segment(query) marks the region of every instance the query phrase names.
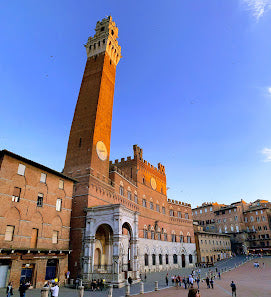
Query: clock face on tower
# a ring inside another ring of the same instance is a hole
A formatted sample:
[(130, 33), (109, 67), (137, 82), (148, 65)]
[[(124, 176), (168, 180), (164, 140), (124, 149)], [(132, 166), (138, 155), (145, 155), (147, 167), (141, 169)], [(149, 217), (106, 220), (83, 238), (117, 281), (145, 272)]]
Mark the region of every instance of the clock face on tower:
[(98, 141), (96, 145), (96, 151), (98, 156), (100, 160), (105, 161), (107, 158), (107, 150), (105, 145), (102, 141)]
[(156, 185), (156, 180), (152, 177), (150, 181), (151, 181), (151, 186), (153, 190), (156, 190), (157, 184)]

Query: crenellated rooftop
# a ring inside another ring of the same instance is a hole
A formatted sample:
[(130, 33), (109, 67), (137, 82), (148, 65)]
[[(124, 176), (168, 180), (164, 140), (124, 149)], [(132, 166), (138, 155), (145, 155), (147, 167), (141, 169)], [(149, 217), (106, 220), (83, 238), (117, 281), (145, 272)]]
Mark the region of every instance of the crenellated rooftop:
[(186, 206), (191, 208), (191, 204), (175, 200), (171, 199), (167, 199), (168, 203), (169, 203), (181, 206)]

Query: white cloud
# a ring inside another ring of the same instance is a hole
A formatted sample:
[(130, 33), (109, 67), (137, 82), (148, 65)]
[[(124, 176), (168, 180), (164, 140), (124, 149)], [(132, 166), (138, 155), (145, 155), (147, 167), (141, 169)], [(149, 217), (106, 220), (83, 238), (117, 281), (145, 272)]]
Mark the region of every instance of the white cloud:
[(261, 152), (265, 157), (265, 158), (264, 162), (271, 162), (271, 149), (269, 148), (264, 148)]
[(271, 9), (271, 0), (242, 0), (242, 1), (247, 8), (247, 10), (251, 12), (253, 16), (254, 17), (255, 17), (257, 21), (269, 10)]
[(271, 87), (268, 87), (267, 90), (269, 95), (271, 95)]

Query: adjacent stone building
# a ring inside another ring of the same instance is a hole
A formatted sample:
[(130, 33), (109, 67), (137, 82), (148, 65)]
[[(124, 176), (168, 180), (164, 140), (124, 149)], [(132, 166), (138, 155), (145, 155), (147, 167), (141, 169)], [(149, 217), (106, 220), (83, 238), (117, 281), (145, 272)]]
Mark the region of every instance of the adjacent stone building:
[[(241, 199), (240, 201), (232, 203), (229, 205), (219, 205), (215, 203), (217, 206), (215, 210), (211, 204), (205, 203), (200, 207), (193, 209), (193, 219), (198, 222), (199, 225), (202, 226), (204, 231), (229, 234), (231, 237), (231, 245), (233, 253), (237, 254), (258, 253), (271, 253), (270, 242), (270, 224), (271, 226), (270, 216), (271, 206), (269, 201), (263, 200), (257, 200), (251, 203), (247, 203)], [(203, 211), (200, 209), (205, 209), (209, 207), (210, 214), (205, 210), (206, 217), (199, 216)], [(208, 224), (210, 217), (212, 224)]]
[(269, 201), (263, 200), (256, 200), (248, 209), (248, 210), (244, 212), (244, 218), (247, 234), (247, 248), (250, 253), (254, 253), (271, 254), (271, 209)]
[(9, 281), (13, 281), (13, 286), (18, 287), (21, 280), (30, 281), (34, 287), (41, 287), (46, 280), (57, 278), (62, 285), (65, 278), (65, 273), (68, 269), (69, 240), (70, 236), (70, 222), (72, 202), (72, 196), (74, 180), (58, 172), (3, 149), (0, 153), (0, 226), (0, 287), (5, 287)]
[(231, 244), (230, 235), (218, 233), (210, 232), (203, 231), (203, 227), (198, 225), (195, 221), (194, 226), (195, 239), (197, 251), (197, 259), (198, 265), (209, 265), (221, 260), (226, 259), (231, 257)]
[(129, 156), (109, 163), (112, 114), (116, 68), (121, 56), (121, 48), (118, 43), (118, 29), (112, 19), (108, 17), (97, 23), (94, 37), (90, 37), (86, 45), (87, 60), (70, 133), (64, 170), (65, 174), (79, 181), (74, 188), (71, 227), (71, 253), (69, 265), (72, 277), (83, 276), (84, 282), (88, 282), (95, 278), (103, 278), (116, 285), (121, 286), (129, 275), (137, 281), (141, 272), (193, 266), (196, 261), (196, 252), (191, 208), (190, 204), (168, 199), (165, 168), (160, 162), (156, 167), (143, 159), (143, 149), (136, 145), (133, 146), (133, 157)]

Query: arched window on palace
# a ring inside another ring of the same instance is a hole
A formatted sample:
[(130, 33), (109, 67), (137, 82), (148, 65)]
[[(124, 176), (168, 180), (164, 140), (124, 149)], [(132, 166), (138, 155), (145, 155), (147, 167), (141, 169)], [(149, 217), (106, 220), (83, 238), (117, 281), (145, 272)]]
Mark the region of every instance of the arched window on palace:
[(168, 258), (168, 254), (165, 255), (166, 265), (170, 264), (169, 263)]
[(191, 254), (189, 254), (189, 262), (190, 264), (193, 263), (193, 258)]
[(173, 264), (178, 264), (178, 259), (176, 254), (173, 254)]
[(154, 254), (152, 254), (152, 265), (156, 265), (156, 255)]
[(162, 254), (159, 254), (159, 265), (163, 265), (162, 256)]
[(145, 266), (148, 266), (149, 264), (149, 258), (148, 254), (145, 254), (144, 257), (145, 262)]
[(187, 234), (187, 243), (191, 243), (191, 237), (189, 231)]
[(147, 239), (148, 237), (148, 232), (145, 228), (143, 231), (144, 238)]

